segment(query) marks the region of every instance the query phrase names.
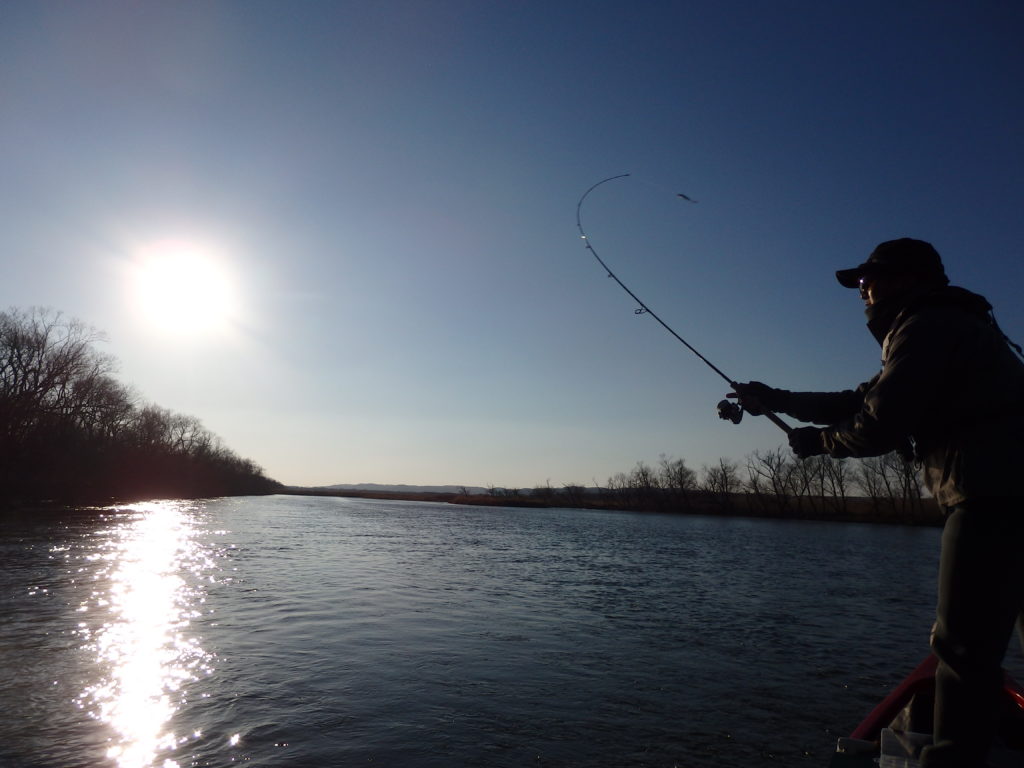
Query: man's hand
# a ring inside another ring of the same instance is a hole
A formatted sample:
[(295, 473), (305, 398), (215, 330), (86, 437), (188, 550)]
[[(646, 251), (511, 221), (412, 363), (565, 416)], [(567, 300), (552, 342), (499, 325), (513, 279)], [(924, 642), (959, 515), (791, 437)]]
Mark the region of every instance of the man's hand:
[(789, 391), (776, 389), (757, 381), (745, 383), (733, 383), (734, 391), (726, 396), (737, 400), (748, 413), (755, 416), (763, 415), (767, 411), (784, 411)]
[(789, 434), (789, 444), (795, 455), (802, 460), (811, 456), (820, 455), (827, 453), (822, 439), (824, 430), (816, 427), (800, 427), (792, 430)]

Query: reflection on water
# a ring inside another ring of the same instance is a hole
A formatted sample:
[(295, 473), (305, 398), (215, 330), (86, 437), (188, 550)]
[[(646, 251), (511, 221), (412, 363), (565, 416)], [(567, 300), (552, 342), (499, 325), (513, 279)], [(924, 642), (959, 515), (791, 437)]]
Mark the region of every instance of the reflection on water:
[(190, 622), (200, 616), (199, 606), (205, 599), (198, 578), (213, 565), (196, 540), (196, 530), (185, 502), (151, 502), (127, 507), (132, 514), (112, 517), (112, 526), (94, 532), (100, 539), (87, 559), (93, 561), (95, 568), (81, 567), (79, 573), (93, 582), (77, 609), (81, 616), (77, 631), (84, 650), (94, 657), (99, 670), (94, 683), (80, 693), (78, 704), (112, 729), (107, 756), (124, 768), (146, 767), (151, 765), (178, 766), (172, 759), (159, 760), (159, 753), (174, 749), (201, 733), (176, 734), (171, 727), (171, 716), (188, 700), (187, 684), (212, 671), (212, 658), (190, 632)]

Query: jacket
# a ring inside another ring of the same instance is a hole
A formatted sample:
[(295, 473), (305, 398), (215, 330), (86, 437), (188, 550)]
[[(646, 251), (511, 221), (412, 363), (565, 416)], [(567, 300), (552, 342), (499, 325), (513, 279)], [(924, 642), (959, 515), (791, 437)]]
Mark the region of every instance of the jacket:
[(830, 425), (822, 431), (822, 443), (828, 454), (836, 458), (873, 456), (912, 447), (922, 466), (925, 484), (941, 506), (948, 508), (977, 497), (1024, 497), (1024, 486), (1019, 475), (1024, 468), (1024, 362), (1016, 356), (991, 316), (991, 306), (985, 298), (956, 286), (943, 287), (920, 292), (891, 307), (869, 307), (869, 327), (882, 346), (882, 369), (875, 377), (852, 390), (835, 393), (790, 393), (785, 412), (804, 421)]

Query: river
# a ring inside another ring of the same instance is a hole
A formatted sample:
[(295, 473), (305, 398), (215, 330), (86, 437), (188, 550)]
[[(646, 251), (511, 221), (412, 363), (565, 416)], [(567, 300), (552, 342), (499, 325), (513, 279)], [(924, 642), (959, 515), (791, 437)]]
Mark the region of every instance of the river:
[(191, 502), (163, 501), (103, 509), (8, 515), (0, 542), (5, 619), (0, 628), (0, 765), (33, 768), (188, 766), (682, 766), (825, 765), (837, 736), (846, 734), (876, 701), (927, 653), (939, 535), (935, 529), (552, 509), (516, 509), (321, 497), (272, 496)]

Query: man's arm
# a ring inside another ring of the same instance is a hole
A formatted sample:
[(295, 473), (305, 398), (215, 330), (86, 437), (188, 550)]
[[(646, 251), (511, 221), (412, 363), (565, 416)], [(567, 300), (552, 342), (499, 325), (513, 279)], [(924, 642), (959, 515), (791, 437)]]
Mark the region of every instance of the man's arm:
[(838, 392), (790, 392), (785, 413), (805, 422), (816, 424), (833, 424), (851, 418), (861, 410), (864, 400), (864, 395), (876, 379), (860, 385), (854, 390), (846, 390)]
[(794, 392), (770, 387), (759, 382), (752, 382), (733, 385), (736, 391), (729, 396), (734, 397), (753, 415), (759, 415), (766, 410), (787, 414), (801, 421), (820, 424), (833, 424), (853, 417), (862, 407), (865, 393), (878, 377), (855, 389), (838, 392)]

